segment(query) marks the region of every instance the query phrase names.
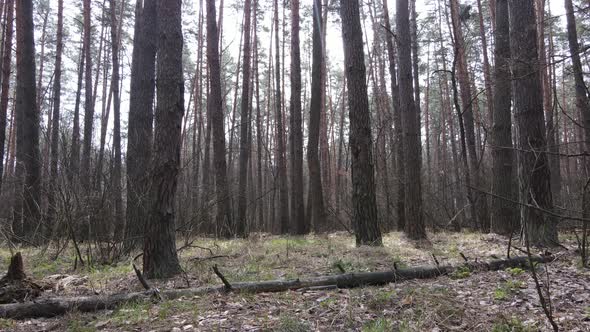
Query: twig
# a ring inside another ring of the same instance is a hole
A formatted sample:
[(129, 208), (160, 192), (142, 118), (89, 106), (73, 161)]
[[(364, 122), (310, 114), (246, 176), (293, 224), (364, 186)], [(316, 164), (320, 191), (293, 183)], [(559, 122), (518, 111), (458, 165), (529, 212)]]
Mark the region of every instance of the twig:
[(338, 262), (337, 264), (336, 262), (336, 266), (340, 271), (342, 273), (346, 273), (346, 271), (340, 262)]
[(437, 258), (433, 252), (432, 254), (431, 254), (435, 262), (437, 267), (441, 266), (440, 265), (440, 264)]
[(468, 262), (469, 261), (467, 257), (461, 252), (459, 253), (462, 258), (463, 258), (465, 262)]
[(225, 287), (225, 290), (228, 291), (228, 292), (233, 290), (233, 288), (232, 286), (225, 277), (219, 270), (217, 265), (214, 265), (212, 269), (213, 269), (214, 273), (220, 278), (223, 283)]
[(226, 255), (215, 255), (217, 256), (203, 257), (194, 257), (189, 260), (192, 261), (202, 261), (215, 259), (220, 258), (230, 258), (230, 256)]

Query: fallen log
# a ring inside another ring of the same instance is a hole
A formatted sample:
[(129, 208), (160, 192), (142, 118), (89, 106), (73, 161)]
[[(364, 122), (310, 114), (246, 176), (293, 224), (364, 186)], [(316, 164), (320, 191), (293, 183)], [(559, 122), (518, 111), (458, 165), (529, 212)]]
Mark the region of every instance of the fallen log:
[[(412, 268), (396, 269), (388, 271), (352, 273), (314, 277), (305, 279), (264, 281), (260, 282), (239, 282), (230, 284), (233, 292), (245, 292), (250, 293), (273, 292), (302, 289), (312, 289), (320, 287), (350, 288), (371, 285), (379, 285), (413, 279), (427, 279), (449, 274), (459, 268), (468, 268), (472, 271), (492, 271), (518, 267), (525, 268), (529, 267), (529, 259), (525, 257), (516, 257), (505, 260), (494, 260), (487, 262), (469, 262), (455, 266), (450, 265), (438, 266), (424, 266)], [(82, 312), (89, 312), (106, 309), (113, 309), (124, 303), (134, 301), (145, 301), (151, 299), (154, 293), (150, 291), (105, 295), (81, 297), (61, 297), (42, 299), (32, 302), (0, 305), (0, 318), (21, 319), (41, 317), (53, 317), (75, 310)], [(228, 291), (226, 285), (184, 289), (176, 289), (164, 290), (160, 292), (161, 298), (170, 300), (182, 297), (190, 297), (220, 292), (224, 293)], [(553, 260), (553, 256), (533, 256), (531, 260), (535, 263), (546, 263)]]

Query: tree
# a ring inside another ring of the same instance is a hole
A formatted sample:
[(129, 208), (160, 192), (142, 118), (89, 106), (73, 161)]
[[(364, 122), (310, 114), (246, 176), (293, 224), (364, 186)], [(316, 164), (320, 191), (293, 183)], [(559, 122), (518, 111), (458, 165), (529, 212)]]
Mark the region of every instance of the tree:
[(92, 78), (91, 37), (91, 0), (84, 0), (83, 5), (84, 27), (84, 33), (83, 37), (85, 57), (85, 104), (83, 137), (81, 167), (81, 182), (85, 190), (88, 191), (90, 184), (90, 163), (93, 131), (94, 111), (93, 99)]
[(16, 147), (18, 190), (18, 198), (22, 201), (16, 206), (17, 225), (15, 234), (27, 237), (31, 235), (40, 221), (41, 175), (41, 163), (39, 145), (39, 130), (40, 118), (36, 104), (35, 61), (34, 29), (33, 18), (33, 5), (31, 0), (17, 0), (16, 6), (17, 56), (16, 99)]
[(220, 59), (218, 41), (219, 43), (216, 21), (216, 9), (214, 0), (207, 0), (207, 57), (209, 69), (210, 83), (210, 93), (207, 101), (208, 113), (211, 117), (213, 132), (213, 142), (215, 169), (217, 204), (217, 214), (216, 221), (218, 230), (223, 237), (231, 237), (234, 233), (234, 228), (232, 215), (231, 198), (229, 194), (227, 179), (227, 166), (225, 154), (225, 135), (223, 123), (224, 113), (223, 115), (221, 84)]
[(61, 93), (62, 62), (63, 46), (63, 0), (58, 0), (58, 17), (56, 39), (56, 56), (54, 72), (53, 87), (53, 108), (51, 137), (50, 171), (48, 199), (48, 208), (47, 229), (46, 235), (50, 235), (51, 230), (55, 217), (56, 212), (55, 197), (57, 188), (58, 178), (59, 141), (60, 121)]
[(409, 16), (408, 0), (397, 0), (396, 26), (398, 35), (399, 65), (399, 88), (400, 108), (404, 133), (403, 147), (404, 151), (405, 168), (405, 233), (412, 239), (426, 239), (422, 201), (421, 164), (420, 125), (418, 121), (417, 111), (414, 103), (413, 90), (411, 48)]
[(512, 181), (513, 176), (506, 175), (516, 175), (514, 169), (514, 156), (512, 139), (511, 102), (510, 52), (508, 5), (508, 0), (496, 0), (495, 24), (496, 28), (495, 39), (495, 50), (494, 54), (495, 60), (494, 76), (495, 86), (493, 102), (493, 124), (491, 133), (492, 149), (492, 190), (494, 194), (503, 198), (493, 198), (491, 202), (491, 230), (496, 233), (503, 234), (512, 234), (516, 229), (518, 220), (516, 218), (516, 207), (505, 199), (514, 200), (517, 196)]
[[(572, 0), (565, 0), (565, 5), (567, 21), (567, 29), (568, 41), (572, 62), (575, 85), (576, 99), (575, 104), (578, 111), (582, 116), (584, 132), (584, 141), (583, 146), (586, 151), (590, 151), (590, 103), (587, 92), (587, 87), (584, 81), (584, 76), (580, 59), (580, 48), (579, 44)], [(590, 187), (587, 183), (584, 188), (584, 201), (582, 202), (583, 210), (583, 216), (586, 218), (590, 217), (590, 192)], [(590, 158), (584, 157), (584, 166), (586, 170), (586, 177), (590, 171)]]
[(239, 178), (238, 199), (238, 213), (236, 229), (236, 235), (244, 237), (246, 233), (247, 216), (246, 212), (247, 208), (247, 183), (248, 163), (250, 156), (250, 141), (248, 133), (250, 121), (249, 119), (250, 107), (249, 99), (250, 95), (251, 42), (250, 34), (251, 18), (251, 0), (246, 0), (244, 4), (244, 9), (245, 21), (243, 31), (244, 37), (243, 60), (243, 77), (241, 107), (240, 134)]
[(285, 157), (284, 126), (282, 111), (281, 76), (279, 33), (279, 23), (278, 0), (274, 0), (274, 15), (275, 37), (275, 100), (276, 118), (275, 122), (276, 130), (276, 144), (277, 164), (278, 168), (277, 172), (276, 181), (278, 181), (279, 193), (279, 217), (280, 233), (285, 235), (289, 230), (289, 197), (287, 179), (287, 169)]
[(132, 57), (128, 128), (127, 159), (127, 206), (125, 235), (126, 239), (125, 243), (126, 249), (135, 249), (139, 247), (144, 233), (145, 225), (148, 215), (148, 207), (149, 177), (145, 175), (149, 173), (151, 156), (151, 147), (153, 128), (153, 103), (155, 92), (155, 59), (157, 47), (155, 38), (157, 17), (156, 10), (156, 0), (137, 0), (135, 22), (133, 52)]
[(303, 144), (301, 100), (301, 68), (300, 51), (299, 28), (300, 23), (299, 10), (299, 0), (291, 0), (291, 70), (290, 74), (291, 82), (291, 97), (290, 101), (291, 127), (289, 132), (290, 136), (291, 174), (291, 233), (301, 235), (309, 232), (309, 226), (305, 218), (305, 213), (303, 183)]
[(144, 274), (149, 278), (164, 278), (179, 274), (181, 270), (176, 250), (175, 235), (175, 199), (180, 162), (181, 127), (184, 110), (184, 83), (182, 63), (182, 55), (183, 43), (181, 9), (183, 0), (157, 0), (157, 7), (158, 18), (157, 49), (158, 58), (157, 69), (157, 100), (155, 118), (154, 155), (151, 173), (151, 181), (150, 194), (151, 202), (149, 219), (146, 231), (143, 254), (143, 264)]
[(341, 1), (340, 13), (342, 20), (342, 28), (348, 96), (350, 128), (349, 138), (351, 154), (352, 172), (352, 202), (353, 206), (352, 221), (354, 225), (357, 245), (373, 245), (377, 246), (382, 244), (381, 232), (379, 226), (375, 190), (371, 126), (366, 78), (366, 69), (364, 59), (364, 52), (358, 0)]
[(14, 0), (7, 0), (5, 4), (6, 8), (6, 16), (3, 51), (3, 55), (1, 69), (2, 73), (0, 103), (0, 191), (1, 193), (2, 185), (5, 147), (7, 118), (8, 102), (10, 86), (10, 81), (12, 57), (13, 34)]
[(551, 179), (546, 150), (545, 127), (541, 83), (539, 73), (540, 69), (537, 52), (537, 36), (533, 1), (521, 1), (509, 0), (510, 22), (510, 40), (511, 54), (514, 107), (514, 115), (517, 127), (517, 147), (519, 151), (518, 162), (518, 173), (520, 194), (521, 208), (522, 225), (525, 229), (525, 236), (531, 245), (554, 245), (558, 242), (556, 220), (551, 216), (541, 211), (536, 207), (551, 211), (553, 207), (550, 178)]
[[(111, 51), (113, 67), (111, 87), (112, 87), (113, 99), (114, 120), (113, 131), (113, 140), (114, 160), (112, 180), (114, 207), (114, 224), (115, 230), (120, 228), (123, 224), (124, 213), (123, 209), (121, 181), (122, 173), (121, 148), (120, 107), (120, 71), (119, 54), (120, 44), (119, 30), (116, 12), (116, 0), (110, 0), (111, 38), (112, 47)], [(120, 234), (119, 237), (123, 237), (119, 232), (115, 231), (115, 235)], [(124, 14), (121, 13), (121, 20)]]
[[(308, 148), (308, 159), (310, 179), (309, 191), (311, 206), (311, 215), (309, 218), (311, 223), (315, 229), (325, 226), (326, 220), (324, 205), (321, 168), (320, 163), (319, 152), (320, 121), (322, 109), (322, 91), (324, 84), (321, 73), (324, 61), (324, 57), (322, 45), (322, 19), (321, 0), (313, 0), (313, 39), (312, 54), (313, 58), (312, 69), (312, 80)], [(329, 160), (323, 160), (325, 164)]]

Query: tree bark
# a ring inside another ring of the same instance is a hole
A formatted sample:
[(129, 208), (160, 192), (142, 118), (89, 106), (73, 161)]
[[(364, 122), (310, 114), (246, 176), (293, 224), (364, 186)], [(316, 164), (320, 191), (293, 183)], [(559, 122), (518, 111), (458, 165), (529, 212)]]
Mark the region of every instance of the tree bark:
[[(494, 72), (495, 90), (493, 110), (492, 143), (492, 192), (499, 196), (514, 200), (517, 195), (511, 179), (516, 176), (514, 168), (515, 156), (513, 151), (511, 109), (510, 47), (509, 31), (508, 0), (496, 0), (495, 24), (496, 28), (495, 41), (495, 67)], [(517, 213), (517, 207), (504, 200), (492, 197), (491, 216), (491, 230), (496, 233), (510, 235), (515, 231), (518, 225)]]
[[(518, 160), (518, 170), (520, 197), (521, 202), (534, 205), (549, 211), (553, 209), (549, 167), (546, 150), (546, 134), (542, 101), (542, 91), (539, 73), (540, 69), (537, 52), (537, 36), (534, 9), (534, 3), (530, 1), (521, 1), (509, 0), (510, 22), (510, 41), (512, 61), (512, 78), (514, 90), (519, 92), (513, 94), (514, 102), (514, 115), (517, 126), (517, 146), (520, 152)], [(522, 225), (525, 229), (525, 235), (530, 245), (542, 245), (553, 246), (558, 242), (556, 219), (535, 209), (521, 206)]]
[(138, 0), (136, 7), (136, 17), (132, 58), (129, 109), (127, 149), (127, 205), (125, 231), (125, 245), (127, 250), (140, 248), (142, 242), (149, 210), (149, 186), (150, 180), (148, 175), (150, 171), (153, 128), (153, 108), (155, 92), (155, 68), (157, 21), (156, 0)]
[(90, 164), (92, 144), (94, 113), (92, 79), (91, 35), (91, 0), (83, 0), (84, 34), (83, 38), (84, 42), (85, 62), (85, 109), (82, 150), (81, 167), (81, 183), (87, 195), (90, 188)]
[[(233, 235), (235, 231), (233, 222), (231, 202), (227, 180), (227, 167), (225, 151), (225, 135), (223, 123), (223, 115), (221, 84), (221, 80), (220, 59), (217, 34), (215, 0), (207, 0), (207, 57), (209, 69), (210, 85), (209, 95), (207, 104), (208, 112), (213, 129), (213, 142), (215, 170), (217, 205), (216, 219), (217, 233), (224, 237), (229, 237)], [(204, 174), (205, 177), (209, 175)]]
[(412, 239), (426, 239), (422, 198), (420, 125), (418, 121), (417, 110), (414, 103), (413, 91), (411, 47), (408, 0), (397, 0), (396, 22), (398, 37), (399, 63), (399, 85), (400, 107), (404, 136), (403, 145), (405, 165), (405, 184), (405, 233)]
[(147, 225), (143, 255), (143, 265), (144, 273), (147, 278), (164, 278), (176, 275), (182, 271), (177, 257), (175, 238), (175, 199), (180, 163), (180, 149), (181, 127), (184, 110), (184, 83), (182, 63), (182, 55), (183, 43), (181, 9), (183, 0), (157, 0), (157, 7), (158, 18), (157, 49), (158, 58), (157, 69), (157, 101), (155, 121), (154, 154), (151, 176), (152, 183), (150, 189), (151, 206), (149, 220)]
[(366, 79), (366, 69), (364, 59), (364, 52), (358, 0), (341, 1), (342, 32), (343, 36), (346, 74), (348, 93), (350, 128), (349, 139), (352, 158), (352, 197), (353, 211), (352, 215), (357, 245), (371, 245), (378, 246), (382, 245), (382, 241), (378, 218), (375, 191), (373, 156), (371, 125)]
[(12, 59), (13, 31), (14, 27), (13, 23), (14, 15), (14, 0), (7, 0), (5, 5), (6, 15), (5, 30), (3, 44), (3, 54), (1, 70), (2, 70), (2, 77), (0, 101), (0, 194), (2, 189), (2, 183), (4, 172), (4, 156), (6, 136), (8, 101), (10, 86), (11, 67)]

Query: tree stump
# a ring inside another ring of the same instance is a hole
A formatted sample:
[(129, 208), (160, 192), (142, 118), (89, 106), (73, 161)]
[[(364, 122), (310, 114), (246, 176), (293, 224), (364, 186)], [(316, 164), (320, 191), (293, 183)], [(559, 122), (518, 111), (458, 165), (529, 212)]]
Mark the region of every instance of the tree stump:
[(7, 273), (0, 281), (0, 303), (2, 304), (27, 301), (39, 296), (42, 290), (40, 286), (28, 279), (24, 271), (24, 266), (22, 256), (20, 252), (18, 252), (12, 257)]

